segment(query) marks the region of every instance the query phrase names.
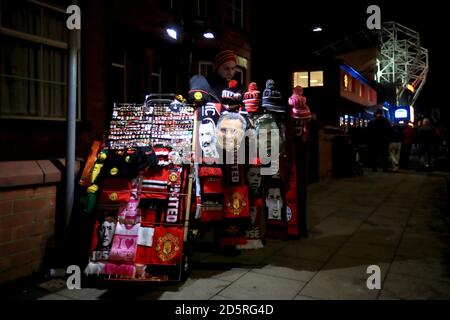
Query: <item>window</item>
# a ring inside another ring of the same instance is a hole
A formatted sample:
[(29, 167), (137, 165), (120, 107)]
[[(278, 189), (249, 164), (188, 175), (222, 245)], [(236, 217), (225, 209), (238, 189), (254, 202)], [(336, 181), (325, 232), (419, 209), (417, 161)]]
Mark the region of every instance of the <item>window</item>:
[(236, 66), (235, 71), (234, 79), (236, 80), (242, 85), (246, 83), (245, 80), (245, 69), (238, 66)]
[(365, 85), (361, 84), (360, 83), (359, 91), (359, 95), (362, 99), (365, 95)]
[(345, 91), (352, 91), (353, 81), (352, 77), (346, 73), (344, 73), (343, 80), (343, 87)]
[(310, 72), (310, 86), (313, 87), (323, 86), (323, 71), (312, 71), (314, 72)]
[(197, 0), (197, 16), (200, 17), (207, 17), (208, 15), (208, 1), (206, 0)]
[(308, 72), (294, 72), (293, 77), (293, 87), (300, 86), (304, 88), (309, 87), (309, 79)]
[(199, 67), (198, 74), (203, 75), (201, 76), (207, 77), (213, 73), (213, 63), (204, 61), (200, 61), (199, 63)]
[(244, 18), (243, 1), (245, 0), (229, 0), (229, 4), (231, 16), (231, 22), (232, 26), (234, 26), (240, 29), (244, 29)]
[(305, 71), (303, 72), (294, 72), (293, 77), (293, 85), (294, 87), (298, 85), (304, 88), (311, 87), (316, 87), (323, 86), (323, 71), (313, 71), (309, 72)]
[[(68, 74), (68, 56), (67, 52), (68, 30), (66, 26), (66, 7), (60, 7), (39, 1), (12, 1), (0, 0), (0, 118), (24, 118), (31, 119), (60, 120), (65, 119), (67, 110)], [(78, 120), (80, 115), (78, 102)], [(78, 81), (78, 96), (80, 86)]]

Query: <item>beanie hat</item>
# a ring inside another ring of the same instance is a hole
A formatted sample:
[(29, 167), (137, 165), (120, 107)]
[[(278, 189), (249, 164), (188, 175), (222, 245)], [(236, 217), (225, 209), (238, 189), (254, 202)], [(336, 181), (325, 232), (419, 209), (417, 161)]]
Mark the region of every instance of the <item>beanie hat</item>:
[(274, 80), (270, 79), (266, 81), (266, 87), (263, 93), (262, 103), (262, 107), (271, 112), (284, 113), (286, 110), (285, 106), (283, 106), (282, 101), (281, 95), (279, 91), (275, 89), (275, 85)]
[(214, 60), (215, 60), (213, 67), (214, 72), (223, 64), (230, 61), (235, 61), (233, 62), (237, 63), (237, 57), (235, 53), (233, 51), (229, 50), (223, 50), (216, 55)]
[(257, 85), (255, 82), (251, 82), (248, 86), (248, 91), (244, 93), (244, 98), (243, 102), (245, 106), (247, 112), (252, 113), (257, 113), (259, 110), (261, 102), (260, 95), (260, 91), (257, 90)]
[(222, 104), (224, 108), (228, 111), (238, 111), (238, 110), (241, 105), (241, 99), (242, 97), (238, 90), (238, 82), (235, 80), (231, 80), (228, 84), (228, 88), (225, 88), (222, 92)]
[(293, 90), (293, 95), (289, 98), (288, 102), (289, 104), (292, 108), (290, 114), (292, 118), (306, 120), (311, 118), (311, 113), (308, 106), (306, 104), (306, 99), (302, 94), (304, 89), (300, 86), (296, 86)]
[(195, 101), (205, 101), (205, 102), (209, 101), (211, 96), (215, 98), (218, 102), (220, 100), (219, 99), (211, 94), (211, 88), (208, 82), (204, 76), (198, 75), (194, 75), (190, 80), (190, 90), (188, 94), (188, 99), (190, 102)]

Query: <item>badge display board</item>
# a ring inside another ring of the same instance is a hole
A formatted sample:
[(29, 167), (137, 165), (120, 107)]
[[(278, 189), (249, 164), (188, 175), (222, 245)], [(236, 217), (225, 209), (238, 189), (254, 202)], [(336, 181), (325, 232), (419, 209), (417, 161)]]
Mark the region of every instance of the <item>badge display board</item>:
[(194, 108), (171, 94), (169, 97), (147, 96), (145, 104), (115, 104), (113, 111), (108, 138), (104, 148), (100, 150), (94, 167), (99, 171), (89, 177), (83, 179), (83, 186), (87, 188), (87, 195), (96, 198), (96, 222), (93, 232), (89, 262), (85, 269), (85, 274), (107, 280), (146, 281), (179, 281), (182, 276), (189, 214), (192, 183), (189, 179), (192, 166), (192, 141), (195, 124)]

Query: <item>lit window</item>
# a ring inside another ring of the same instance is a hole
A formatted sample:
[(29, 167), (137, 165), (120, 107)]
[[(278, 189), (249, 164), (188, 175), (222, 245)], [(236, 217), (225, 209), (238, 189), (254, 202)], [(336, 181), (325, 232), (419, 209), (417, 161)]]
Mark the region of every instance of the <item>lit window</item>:
[(345, 73), (343, 77), (343, 87), (345, 91), (349, 91), (351, 92), (353, 90), (354, 82), (351, 76), (346, 73)]
[[(0, 117), (11, 118), (44, 119), (65, 119), (67, 106), (68, 49), (68, 30), (66, 26), (66, 10), (64, 5), (65, 1), (59, 5), (55, 5), (36, 1), (10, 1), (0, 0)], [(80, 118), (80, 105), (78, 100), (77, 120)], [(80, 79), (78, 75), (78, 97), (80, 93)], [(78, 58), (78, 74), (80, 71), (79, 56)]]
[(310, 86), (312, 87), (323, 86), (323, 71), (314, 71), (310, 72)]
[(294, 72), (293, 77), (293, 87), (300, 86), (304, 88), (310, 87), (309, 86), (309, 81), (308, 72)]

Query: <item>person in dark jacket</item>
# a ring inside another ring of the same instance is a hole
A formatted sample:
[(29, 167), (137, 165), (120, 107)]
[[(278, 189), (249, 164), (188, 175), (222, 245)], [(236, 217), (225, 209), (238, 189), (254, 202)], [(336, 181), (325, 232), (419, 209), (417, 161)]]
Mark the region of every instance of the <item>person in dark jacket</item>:
[(404, 137), (403, 130), (402, 126), (397, 123), (392, 126), (392, 127), (390, 143), (388, 149), (389, 153), (390, 171), (394, 172), (398, 172), (399, 168), (400, 160), (401, 144), (403, 140)]
[(207, 80), (212, 90), (212, 94), (217, 97), (220, 102), (222, 98), (222, 91), (228, 87), (229, 83), (234, 77), (236, 70), (237, 60), (237, 56), (233, 51), (229, 50), (224, 50), (220, 52), (215, 56), (213, 68), (213, 74), (208, 77)]
[(390, 141), (392, 133), (391, 125), (389, 121), (383, 116), (383, 112), (380, 108), (375, 111), (375, 119), (369, 122), (368, 128), (369, 150), (369, 160), (371, 164), (373, 172), (376, 172), (379, 164), (381, 164), (383, 171), (388, 172), (388, 148)]
[(410, 123), (406, 124), (403, 130), (403, 138), (401, 150), (400, 164), (400, 168), (404, 169), (408, 169), (409, 167), (409, 160), (411, 152), (412, 146), (415, 140), (415, 135), (416, 135), (414, 127), (413, 127), (411, 122), (408, 122)]
[(436, 143), (437, 138), (437, 134), (435, 128), (431, 123), (430, 119), (426, 118), (423, 121), (422, 126), (418, 130), (418, 140), (420, 147), (421, 163), (425, 169), (431, 169), (432, 165), (434, 144)]

